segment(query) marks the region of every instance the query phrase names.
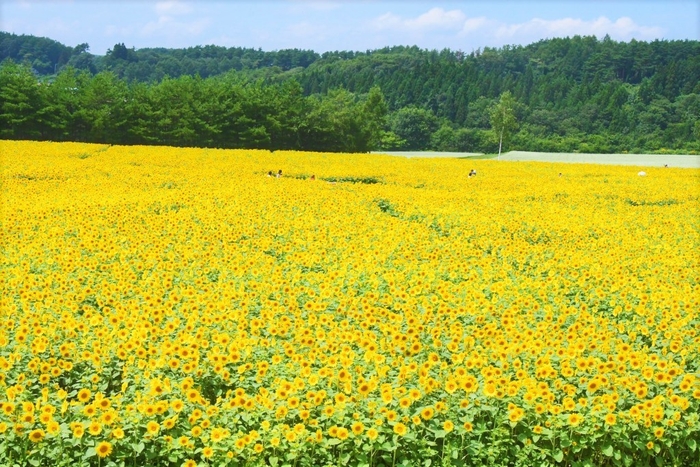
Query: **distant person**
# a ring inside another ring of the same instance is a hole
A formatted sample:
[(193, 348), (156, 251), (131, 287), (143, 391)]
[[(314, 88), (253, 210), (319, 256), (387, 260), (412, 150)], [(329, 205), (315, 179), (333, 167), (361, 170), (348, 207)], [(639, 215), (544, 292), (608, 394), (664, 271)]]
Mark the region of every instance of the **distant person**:
[(668, 164), (665, 164), (664, 167), (667, 168), (669, 167)]
[(311, 175), (310, 180), (312, 180), (312, 181), (316, 179), (315, 176), (316, 175)]
[(558, 176), (561, 177), (562, 177), (562, 173), (559, 173)]
[(468, 177), (469, 175), (470, 179), (472, 176), (476, 176), (477, 174), (477, 172), (474, 169), (470, 170)]
[(268, 177), (273, 177), (273, 173), (272, 171), (268, 171), (267, 176)]
[(639, 173), (638, 171), (638, 176), (645, 176), (647, 175), (646, 172), (642, 171), (640, 171)]
[(282, 170), (280, 169), (276, 175), (276, 178), (281, 178), (282, 176)]

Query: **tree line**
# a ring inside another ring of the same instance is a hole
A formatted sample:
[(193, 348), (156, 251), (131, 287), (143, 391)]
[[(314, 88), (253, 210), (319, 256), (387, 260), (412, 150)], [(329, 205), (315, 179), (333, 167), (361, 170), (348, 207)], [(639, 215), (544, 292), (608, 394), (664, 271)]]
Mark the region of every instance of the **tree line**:
[(412, 106), (426, 111), (437, 119), (426, 118), (426, 124), (433, 127), (432, 147), (437, 149), (495, 151), (493, 134), (489, 135), (491, 109), (505, 92), (510, 92), (515, 100), (514, 109), (520, 127), (511, 140), (511, 145), (524, 150), (574, 152), (619, 152), (700, 151), (700, 41), (619, 42), (606, 38), (576, 37), (544, 40), (525, 46), (510, 46), (477, 50), (468, 54), (450, 50), (430, 51), (412, 47), (393, 47), (345, 58), (340, 55), (326, 54), (302, 72), (279, 73), (278, 80), (290, 75), (299, 81), (307, 94), (322, 93), (339, 86), (361, 93), (370, 86), (381, 86), (391, 113)]
[(245, 80), (233, 73), (206, 79), (184, 75), (174, 79), (167, 78), (157, 83), (130, 83), (110, 72), (101, 72), (94, 75), (68, 67), (62, 70), (50, 83), (39, 81), (28, 67), (6, 61), (0, 68), (0, 137), (10, 139), (39, 139), (43, 140), (96, 142), (112, 144), (162, 144), (166, 145), (231, 148), (296, 149), (324, 151), (365, 152), (377, 147), (386, 126), (387, 107), (379, 87), (372, 87), (367, 93), (357, 94), (341, 89), (331, 91), (323, 95), (303, 96), (300, 84), (291, 80), (276, 84)]
[[(87, 44), (63, 49), (53, 40), (0, 33), (1, 80), (0, 121), (4, 138), (41, 138), (149, 144), (311, 149), (318, 150), (426, 149), (456, 151), (497, 152), (501, 138), (494, 126), (493, 110), (506, 93), (513, 99), (509, 104), (514, 119), (503, 143), (505, 149), (571, 152), (700, 152), (700, 41), (617, 42), (607, 38), (583, 37), (544, 40), (530, 45), (480, 49), (472, 52), (423, 50), (416, 47), (395, 47), (363, 52), (329, 52), (322, 54), (299, 50), (267, 51), (209, 46), (180, 49), (133, 49), (117, 43), (104, 57), (90, 56)], [(26, 84), (40, 82), (32, 92)]]
[(198, 75), (204, 78), (221, 74), (231, 71), (248, 71), (270, 68), (280, 72), (307, 67), (320, 58), (319, 54), (311, 50), (289, 49), (274, 51), (240, 47), (226, 47), (211, 45), (189, 47), (182, 49), (152, 48), (137, 49), (128, 47), (123, 43), (117, 43), (102, 56), (91, 54), (89, 44), (85, 43), (74, 47), (70, 47), (48, 38), (25, 35), (18, 35), (0, 31), (0, 62), (7, 59), (30, 66), (37, 74), (45, 76), (53, 75), (66, 66), (88, 71), (93, 74), (103, 71), (112, 71), (119, 77), (131, 81), (152, 82), (159, 81), (167, 77), (174, 78), (184, 75)]

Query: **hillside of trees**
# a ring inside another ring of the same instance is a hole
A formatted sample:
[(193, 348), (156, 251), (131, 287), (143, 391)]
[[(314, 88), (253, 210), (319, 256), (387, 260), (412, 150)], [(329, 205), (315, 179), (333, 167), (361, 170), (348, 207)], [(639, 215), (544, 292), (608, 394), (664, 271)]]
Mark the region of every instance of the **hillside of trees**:
[(113, 143), (358, 151), (389, 149), (493, 152), (498, 149), (488, 112), (506, 91), (513, 95), (517, 128), (504, 149), (568, 152), (657, 152), (700, 153), (700, 41), (616, 42), (609, 38), (579, 37), (544, 40), (530, 45), (480, 49), (469, 53), (449, 50), (433, 51), (412, 47), (395, 47), (363, 52), (331, 52), (322, 54), (301, 50), (262, 51), (253, 49), (201, 46), (184, 49), (134, 49), (118, 43), (103, 56), (90, 55), (87, 43), (70, 48), (50, 39), (0, 33), (0, 136), (4, 138), (53, 139)]
[(26, 35), (17, 35), (0, 31), (0, 62), (9, 59), (29, 66), (40, 76), (52, 75), (63, 68), (69, 66), (94, 73), (105, 71), (112, 71), (119, 77), (128, 81), (157, 82), (167, 77), (174, 78), (184, 75), (207, 77), (218, 75), (231, 71), (245, 71), (269, 68), (281, 71), (307, 67), (320, 58), (319, 54), (309, 50), (292, 49), (268, 52), (258, 49), (235, 47), (229, 48), (212, 45), (190, 47), (185, 49), (149, 48), (137, 49), (129, 48), (123, 43), (116, 43), (103, 57), (89, 53), (89, 44), (81, 44), (72, 48), (50, 39)]

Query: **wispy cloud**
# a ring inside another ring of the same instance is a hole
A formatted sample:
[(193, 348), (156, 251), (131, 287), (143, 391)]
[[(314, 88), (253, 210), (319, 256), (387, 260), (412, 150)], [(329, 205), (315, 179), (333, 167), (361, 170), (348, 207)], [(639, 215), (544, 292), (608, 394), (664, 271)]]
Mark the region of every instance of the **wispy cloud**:
[(663, 37), (665, 30), (657, 26), (647, 26), (639, 24), (629, 17), (622, 17), (612, 20), (604, 16), (589, 20), (570, 17), (550, 20), (535, 18), (519, 23), (510, 23), (482, 16), (469, 18), (461, 9), (445, 10), (441, 8), (433, 8), (415, 17), (405, 17), (389, 12), (372, 19), (369, 24), (369, 28), (377, 32), (390, 33), (394, 36), (415, 37), (424, 33), (439, 34), (443, 38), (452, 37), (457, 38), (474, 37), (500, 43), (524, 43), (545, 38), (581, 35), (594, 35), (600, 38), (608, 34), (615, 40), (629, 40), (633, 38), (647, 40)]
[(202, 18), (190, 21), (179, 21), (171, 16), (159, 16), (157, 20), (146, 23), (140, 30), (140, 34), (144, 36), (163, 35), (180, 35), (184, 33), (191, 36), (196, 36), (200, 34), (211, 24), (211, 20), (207, 18)]
[(292, 7), (291, 10), (296, 13), (302, 13), (310, 11), (323, 12), (327, 12), (336, 10), (342, 7), (342, 3), (330, 0), (314, 0), (310, 1), (306, 0), (289, 0)]
[(80, 28), (82, 24), (77, 20), (68, 20), (58, 17), (52, 17), (38, 24), (35, 24), (28, 21), (16, 20), (3, 20), (2, 26), (2, 30), (19, 34), (24, 34), (26, 30), (30, 29), (32, 34), (42, 37), (53, 38), (70, 32)]
[(124, 37), (128, 37), (132, 35), (134, 31), (133, 26), (124, 26), (111, 24), (106, 26), (103, 30), (103, 35), (107, 37), (116, 37), (121, 40)]
[(104, 0), (96, 1), (74, 0), (0, 0), (0, 29), (19, 34), (31, 34), (49, 37), (70, 45), (89, 42), (94, 53), (101, 54), (118, 41), (134, 47), (182, 47), (211, 43), (232, 46), (260, 47), (270, 50), (285, 48), (309, 48), (318, 51), (371, 49), (400, 44), (439, 49), (446, 48), (467, 50), (485, 46), (496, 47), (508, 44), (527, 44), (546, 38), (579, 35), (594, 35), (600, 38), (608, 34), (615, 40), (640, 40), (697, 38), (698, 0), (647, 0), (643, 2), (584, 2), (580, 0), (568, 2), (534, 2), (526, 7), (515, 1), (487, 2), (416, 0), (401, 3), (394, 0), (280, 0), (264, 2), (247, 0), (233, 1), (211, 0)]
[(183, 15), (191, 13), (193, 9), (191, 5), (187, 3), (175, 0), (170, 0), (168, 1), (162, 1), (155, 3), (154, 9), (158, 15), (162, 16), (177, 15)]
[(645, 26), (637, 24), (630, 17), (621, 17), (614, 21), (602, 16), (596, 19), (588, 21), (572, 18), (565, 18), (553, 20), (547, 20), (535, 18), (527, 22), (515, 24), (502, 24), (494, 31), (497, 38), (516, 39), (534, 36), (557, 37), (579, 35), (594, 35), (600, 37), (609, 34), (613, 39), (622, 40), (628, 40), (632, 38), (645, 39), (652, 39), (662, 37), (665, 31), (661, 28), (654, 26)]
[(489, 23), (493, 23), (493, 21), (489, 21), (486, 17), (479, 17), (475, 18), (470, 18), (465, 21), (461, 30), (459, 34), (466, 34), (477, 31), (484, 28), (488, 26)]
[(458, 29), (464, 23), (467, 18), (465, 14), (460, 10), (454, 10), (446, 11), (441, 8), (432, 8), (431, 10), (413, 19), (409, 19), (404, 22), (405, 26), (411, 29), (421, 30), (444, 29)]
[(157, 18), (147, 22), (138, 28), (138, 33), (143, 37), (155, 37), (199, 36), (213, 22), (208, 18), (193, 18), (192, 14), (194, 10), (192, 4), (176, 0), (170, 0), (156, 2), (153, 6), (153, 10), (156, 14)]
[(447, 11), (441, 8), (433, 8), (428, 11), (414, 18), (405, 18), (391, 13), (387, 13), (373, 20), (372, 25), (377, 30), (404, 30), (414, 32), (420, 32), (438, 29), (445, 30), (453, 30), (460, 29), (467, 20), (467, 16), (460, 10), (451, 10)]

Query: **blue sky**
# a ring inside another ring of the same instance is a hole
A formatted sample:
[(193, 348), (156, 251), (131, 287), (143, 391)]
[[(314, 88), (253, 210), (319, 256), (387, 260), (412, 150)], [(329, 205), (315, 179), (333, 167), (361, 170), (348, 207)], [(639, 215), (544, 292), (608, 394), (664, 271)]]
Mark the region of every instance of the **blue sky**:
[(30, 0), (0, 0), (0, 31), (49, 37), (70, 46), (88, 42), (92, 53), (102, 55), (116, 43), (125, 43), (127, 47), (161, 47), (176, 48), (209, 44), (261, 48), (268, 51), (289, 48), (311, 49), (320, 52), (335, 50), (363, 50), (395, 45), (415, 45), (430, 49), (450, 48), (467, 52), (487, 46), (498, 47), (508, 44), (526, 44), (546, 38), (579, 35), (611, 36), (614, 40), (700, 39), (700, 0), (663, 0), (513, 1), (409, 1), (337, 0), (198, 1)]

